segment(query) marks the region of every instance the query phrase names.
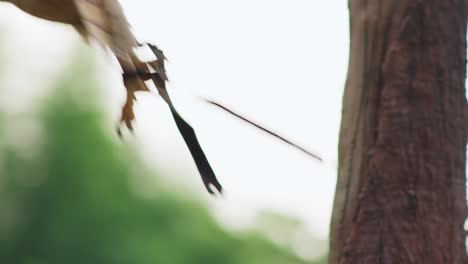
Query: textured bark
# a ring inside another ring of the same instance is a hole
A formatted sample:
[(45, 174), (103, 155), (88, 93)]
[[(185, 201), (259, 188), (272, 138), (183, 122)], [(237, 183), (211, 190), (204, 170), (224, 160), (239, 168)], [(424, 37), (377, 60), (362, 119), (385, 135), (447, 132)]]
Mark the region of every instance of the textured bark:
[(350, 61), (343, 103), (342, 124), (340, 134), (338, 179), (331, 227), (329, 264), (363, 264), (418, 263), (457, 264), (468, 263), (465, 247), (465, 234), (463, 226), (468, 212), (466, 197), (466, 143), (468, 132), (468, 109), (465, 95), (467, 4), (465, 0), (383, 0), (379, 1), (349, 0), (351, 27)]

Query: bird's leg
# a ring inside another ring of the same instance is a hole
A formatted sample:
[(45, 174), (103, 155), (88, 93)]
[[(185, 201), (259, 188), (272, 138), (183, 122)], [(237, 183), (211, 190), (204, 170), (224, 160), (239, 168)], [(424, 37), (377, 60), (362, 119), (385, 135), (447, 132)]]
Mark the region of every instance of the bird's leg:
[[(163, 61), (158, 60), (147, 62), (141, 62), (135, 55), (132, 57), (133, 65), (131, 67), (123, 61), (120, 62), (124, 71), (122, 75), (124, 85), (127, 92), (126, 100), (124, 106), (122, 107), (121, 122), (125, 124), (131, 132), (133, 130), (132, 123), (135, 117), (133, 109), (136, 98), (136, 92), (141, 91), (145, 91), (149, 92), (148, 86), (144, 82), (148, 80), (158, 80), (155, 84), (158, 89), (158, 91), (166, 102), (169, 102), (167, 96), (165, 96), (165, 82), (167, 78), (165, 74), (164, 63)], [(119, 129), (118, 129), (119, 136), (121, 133)]]
[(152, 79), (152, 78), (155, 73), (153, 73), (146, 71), (137, 71), (139, 70), (132, 72), (128, 72), (128, 71), (123, 73), (122, 76), (124, 80), (124, 82), (129, 80), (138, 78), (139, 79), (143, 81), (146, 81)]

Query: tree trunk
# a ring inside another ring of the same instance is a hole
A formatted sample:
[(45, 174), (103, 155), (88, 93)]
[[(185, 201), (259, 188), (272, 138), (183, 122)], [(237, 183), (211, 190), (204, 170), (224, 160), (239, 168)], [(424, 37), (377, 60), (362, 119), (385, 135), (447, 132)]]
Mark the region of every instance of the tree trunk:
[(397, 263), (452, 264), (468, 263), (465, 247), (465, 237), (464, 224), (468, 211), (466, 199), (466, 143), (468, 131), (468, 109), (465, 95), (467, 4), (466, 0), (383, 0), (379, 1), (349, 0), (351, 27), (350, 63), (344, 96), (339, 151), (339, 172), (331, 228), (329, 264), (393, 264)]

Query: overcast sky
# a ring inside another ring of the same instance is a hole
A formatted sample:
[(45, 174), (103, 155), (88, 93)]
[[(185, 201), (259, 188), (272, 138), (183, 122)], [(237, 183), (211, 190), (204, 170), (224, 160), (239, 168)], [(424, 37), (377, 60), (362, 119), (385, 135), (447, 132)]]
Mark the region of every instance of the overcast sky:
[[(226, 190), (225, 198), (214, 200), (207, 196), (195, 166), (162, 100), (156, 96), (140, 95), (137, 108), (136, 139), (145, 161), (152, 167), (178, 176), (172, 180), (205, 196), (222, 218), (238, 221), (248, 218), (253, 210), (265, 208), (291, 215), (304, 221), (309, 229), (323, 239), (327, 236), (335, 185), (338, 136), (342, 94), (348, 58), (348, 25), (347, 0), (318, 1), (314, 0), (169, 0), (122, 0), (125, 10), (138, 38), (159, 45), (169, 59), (168, 70), (171, 81), (170, 88), (176, 104), (187, 121), (193, 125), (220, 181)], [(16, 61), (16, 66), (37, 80), (54, 72), (67, 62), (65, 54), (80, 40), (69, 27), (38, 21), (2, 4), (0, 8), (0, 28), (6, 29), (9, 39), (6, 45), (10, 58), (18, 57), (19, 51), (26, 60)], [(292, 148), (222, 112), (197, 100), (195, 96), (203, 96), (217, 101), (295, 141), (324, 158), (324, 163), (319, 163)], [(101, 65), (113, 65), (108, 69), (101, 69), (107, 74), (108, 82), (120, 86), (118, 69), (107, 56), (100, 56)], [(20, 97), (30, 96), (30, 79), (19, 81), (15, 79), (15, 86)], [(120, 90), (114, 101), (116, 111), (123, 97)]]

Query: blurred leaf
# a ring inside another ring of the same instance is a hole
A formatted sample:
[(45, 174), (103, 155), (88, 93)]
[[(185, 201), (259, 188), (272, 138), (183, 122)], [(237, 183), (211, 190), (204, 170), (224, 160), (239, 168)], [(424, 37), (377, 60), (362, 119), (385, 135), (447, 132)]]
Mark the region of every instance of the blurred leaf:
[[(112, 131), (104, 126), (104, 117), (98, 103), (93, 64), (84, 55), (76, 56), (76, 63), (66, 70), (63, 77), (56, 86), (54, 94), (46, 100), (45, 107), (38, 118), (44, 139), (31, 150), (41, 155), (22, 156), (14, 146), (0, 144), (0, 164), (4, 164), (0, 177), (0, 263), (31, 264), (74, 263), (137, 263), (141, 264), (166, 263), (174, 264), (183, 263), (272, 263), (306, 263), (286, 250), (274, 245), (261, 236), (252, 233), (234, 234), (224, 231), (209, 214), (205, 208), (194, 199), (188, 199), (171, 192), (169, 188), (158, 185), (158, 181), (144, 170), (131, 149), (118, 141)], [(152, 199), (145, 198), (134, 187), (135, 182), (149, 186), (158, 194)], [(0, 127), (0, 136), (4, 128)]]

